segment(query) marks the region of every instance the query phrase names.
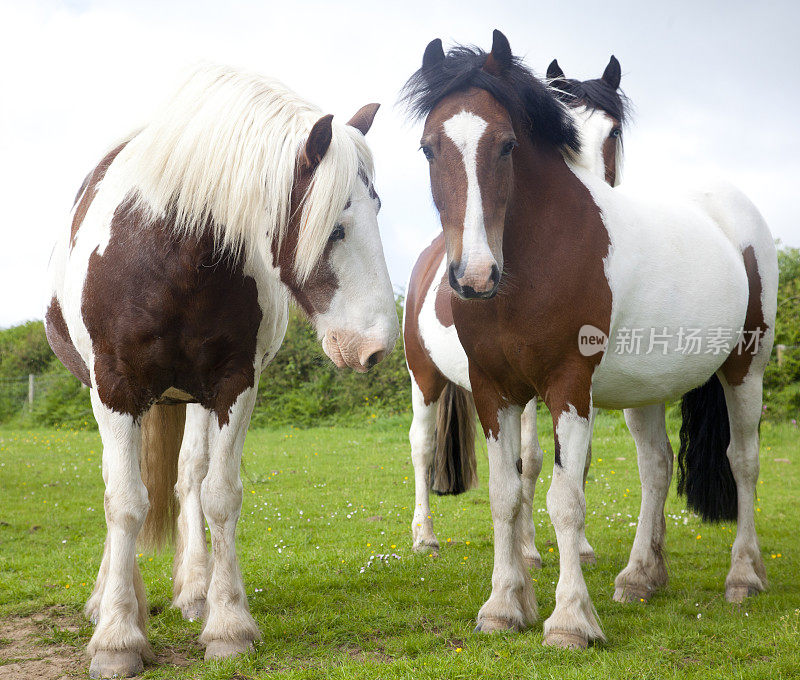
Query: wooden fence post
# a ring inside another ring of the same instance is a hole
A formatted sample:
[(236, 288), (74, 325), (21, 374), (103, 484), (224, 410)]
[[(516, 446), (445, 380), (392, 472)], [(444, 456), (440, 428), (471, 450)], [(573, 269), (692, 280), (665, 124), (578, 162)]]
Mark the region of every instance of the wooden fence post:
[(784, 360), (784, 353), (786, 349), (786, 345), (778, 344), (776, 347), (777, 359), (777, 363), (780, 368), (783, 364)]
[(34, 396), (35, 388), (35, 378), (34, 374), (29, 374), (28, 379), (28, 403), (31, 408), (33, 407)]

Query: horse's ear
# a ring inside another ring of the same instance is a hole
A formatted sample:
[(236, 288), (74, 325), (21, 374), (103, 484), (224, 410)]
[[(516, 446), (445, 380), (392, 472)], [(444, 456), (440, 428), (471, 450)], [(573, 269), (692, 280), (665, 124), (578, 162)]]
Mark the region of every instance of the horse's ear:
[(373, 123), (374, 118), (380, 106), (380, 103), (371, 103), (360, 108), (352, 118), (346, 124), (357, 129), (364, 135), (369, 131)]
[(614, 55), (611, 55), (609, 62), (602, 76), (602, 80), (616, 90), (619, 86), (621, 81), (621, 67), (619, 62)]
[(445, 57), (441, 39), (437, 38), (428, 43), (423, 56), (422, 69), (428, 69), (433, 67), (444, 61)]
[(563, 71), (557, 61), (557, 59), (553, 59), (551, 63), (547, 67), (546, 75), (547, 79), (552, 80), (560, 80), (565, 79), (565, 75)]
[(501, 76), (512, 64), (513, 58), (509, 42), (505, 35), (500, 31), (496, 29), (493, 32), (493, 42), (491, 51), (487, 57), (483, 67), (483, 70), (495, 76)]
[(302, 163), (305, 170), (312, 171), (317, 167), (322, 160), (330, 145), (332, 137), (332, 123), (333, 115), (329, 114), (322, 117), (315, 123), (310, 132), (303, 151)]

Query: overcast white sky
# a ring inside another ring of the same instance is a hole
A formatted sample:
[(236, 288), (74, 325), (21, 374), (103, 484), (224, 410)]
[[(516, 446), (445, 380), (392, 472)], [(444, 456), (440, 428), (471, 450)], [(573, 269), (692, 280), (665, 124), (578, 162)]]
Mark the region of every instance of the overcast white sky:
[(426, 164), (418, 150), (419, 127), (408, 124), (394, 106), (399, 88), (420, 63), (423, 48), (433, 37), (490, 47), (492, 28), (504, 30), (515, 52), (541, 74), (554, 56), (570, 77), (598, 77), (612, 52), (622, 61), (623, 86), (637, 108), (633, 126), (626, 134), (626, 183), (653, 186), (666, 179), (700, 171), (725, 175), (743, 188), (761, 209), (776, 236), (787, 244), (800, 246), (800, 225), (795, 204), (800, 178), (800, 134), (798, 130), (800, 55), (796, 33), (800, 20), (800, 2), (607, 2), (589, 1), (400, 2), (182, 1), (0, 0), (0, 190), (2, 225), (0, 252), (0, 328), (41, 316), (47, 290), (46, 265), (56, 233), (67, 226), (72, 199), (83, 178), (111, 143), (141, 123), (197, 61), (217, 61), (251, 68), (279, 78), (327, 111), (346, 119), (362, 105), (375, 100), (384, 104), (368, 137), (377, 160), (377, 187), (383, 202), (380, 223), (391, 276), (397, 287), (403, 288), (414, 261), (439, 226), (430, 204)]

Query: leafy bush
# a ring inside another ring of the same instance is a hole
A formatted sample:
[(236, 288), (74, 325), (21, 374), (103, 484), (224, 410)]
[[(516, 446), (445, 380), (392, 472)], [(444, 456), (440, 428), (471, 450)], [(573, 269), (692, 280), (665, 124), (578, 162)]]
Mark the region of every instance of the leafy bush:
[[(365, 375), (337, 368), (324, 354), (314, 331), (301, 312), (293, 308), (290, 312), (287, 334), (279, 353), (261, 377), (252, 422), (253, 426), (288, 424), (305, 427), (322, 423), (359, 422), (410, 411), (410, 389), (401, 340), (390, 355)], [(89, 393), (61, 364), (49, 348), (41, 320), (0, 331), (0, 422), (23, 425), (60, 426), (75, 428), (96, 427), (91, 412)], [(26, 404), (29, 372), (37, 375), (34, 405), (30, 410)], [(402, 313), (402, 299), (397, 302), (398, 313)]]
[[(392, 354), (365, 375), (336, 368), (323, 352), (314, 330), (299, 311), (292, 308), (285, 340), (276, 357), (261, 377), (252, 423), (256, 427), (288, 424), (300, 427), (322, 424), (374, 421), (385, 416), (407, 413), (410, 409), (410, 385), (405, 363), (401, 338)], [(81, 427), (93, 426), (88, 394), (57, 360), (48, 346), (41, 321), (32, 321), (0, 332), (0, 423), (13, 422), (34, 425)], [(786, 345), (782, 365), (778, 366), (774, 353), (765, 375), (765, 415), (769, 418), (800, 419), (800, 248), (779, 248), (780, 279), (775, 343)], [(29, 372), (38, 375), (33, 410), (24, 406), (27, 395), (27, 376)], [(403, 299), (397, 300), (398, 314), (402, 313)]]
[(775, 344), (788, 346), (783, 354), (782, 365), (778, 366), (775, 349), (765, 374), (765, 394), (766, 416), (783, 418), (800, 419), (800, 249), (787, 247), (779, 248), (778, 259), (780, 272)]

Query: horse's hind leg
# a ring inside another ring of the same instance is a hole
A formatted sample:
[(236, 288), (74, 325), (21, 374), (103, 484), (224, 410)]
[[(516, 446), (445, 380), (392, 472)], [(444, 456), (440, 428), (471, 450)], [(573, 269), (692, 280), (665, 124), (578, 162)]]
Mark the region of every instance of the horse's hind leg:
[(214, 415), (198, 404), (188, 404), (187, 408), (185, 429), (179, 457), (178, 476), (176, 488), (180, 504), (176, 547), (173, 565), (173, 605), (180, 610), (184, 618), (191, 621), (202, 617), (204, 613), (208, 584), (209, 559), (206, 541), (205, 521), (201, 501), (201, 484), (208, 471), (209, 449), (209, 435)]
[(726, 599), (731, 602), (741, 602), (748, 596), (767, 589), (767, 579), (755, 526), (754, 512), (756, 489), (759, 472), (759, 436), (758, 429), (762, 405), (762, 378), (760, 373), (749, 373), (740, 385), (732, 385), (720, 374), (720, 378), (724, 389), (730, 424), (731, 438), (727, 453), (737, 490), (737, 535), (733, 545), (731, 567), (726, 579)]
[(657, 589), (666, 585), (668, 577), (664, 555), (665, 523), (664, 508), (672, 475), (673, 453), (666, 431), (664, 403), (624, 411), (626, 422), (636, 444), (642, 492), (639, 520), (628, 564), (616, 578), (614, 600), (620, 602), (647, 601)]
[(435, 431), (438, 399), (441, 398), (441, 388), (436, 400), (426, 404), (422, 390), (418, 386), (412, 374), (412, 396), (413, 418), (409, 433), (412, 460), (415, 478), (415, 506), (412, 524), (413, 551), (438, 553), (440, 546), (433, 530), (429, 501), (429, 477), (435, 450)]
[(532, 513), (532, 508), (536, 482), (541, 471), (543, 459), (543, 452), (539, 443), (536, 422), (537, 410), (537, 400), (533, 399), (526, 406), (522, 413), (521, 420), (521, 467), (522, 497), (518, 520), (517, 534), (521, 541), (522, 556), (527, 567), (541, 568), (542, 564), (540, 555), (535, 544), (535, 523)]
[(236, 526), (241, 512), (243, 489), (240, 474), (241, 457), (246, 433), (256, 396), (256, 388), (252, 387), (241, 393), (228, 413), (229, 421), (220, 427), (216, 423), (210, 428), (213, 433), (208, 472), (201, 486), (201, 505), (211, 533), (213, 564), (207, 596), (207, 616), (200, 640), (206, 647), (205, 659), (210, 659), (230, 656), (251, 650), (253, 641), (260, 638), (258, 628), (250, 613), (235, 548)]
[(100, 578), (104, 581), (96, 612), (97, 626), (86, 651), (92, 657), (90, 677), (133, 676), (142, 670), (142, 658), (151, 655), (146, 637), (141, 600), (144, 596), (143, 585), (135, 560), (135, 542), (148, 510), (148, 494), (141, 478), (139, 459), (141, 443), (141, 429), (133, 417), (113, 411), (102, 403), (95, 388), (91, 394), (93, 408), (103, 443), (103, 463), (106, 488), (104, 501), (107, 525), (106, 552)]

